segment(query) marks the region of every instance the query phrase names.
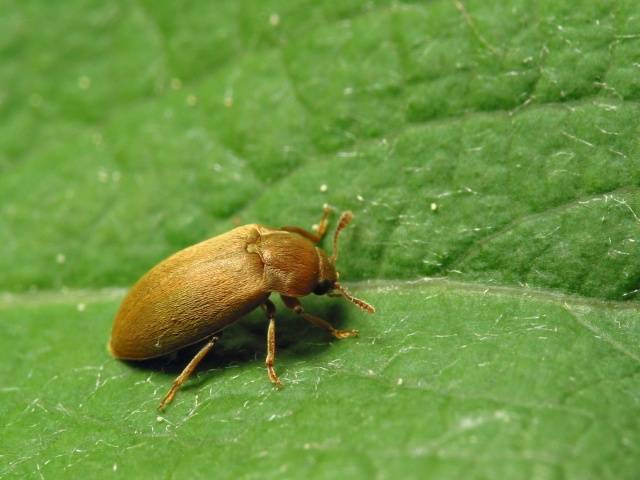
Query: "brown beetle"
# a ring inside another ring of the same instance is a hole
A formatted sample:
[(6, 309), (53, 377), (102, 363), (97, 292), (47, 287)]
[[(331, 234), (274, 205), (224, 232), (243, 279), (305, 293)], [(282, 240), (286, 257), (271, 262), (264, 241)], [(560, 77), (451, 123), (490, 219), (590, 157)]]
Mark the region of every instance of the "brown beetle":
[(339, 234), (351, 221), (352, 213), (348, 211), (341, 215), (333, 240), (333, 252), (330, 257), (316, 245), (326, 233), (330, 209), (326, 206), (315, 234), (293, 225), (275, 229), (256, 224), (245, 225), (177, 252), (154, 267), (137, 282), (125, 297), (115, 318), (108, 349), (115, 358), (130, 360), (144, 360), (166, 355), (187, 346), (206, 340), (204, 345), (175, 380), (160, 404), (160, 410), (172, 401), (177, 391), (220, 338), (222, 330), (260, 305), (265, 311), (268, 319), (266, 366), (269, 378), (274, 385), (281, 386), (280, 381), (273, 368), (275, 356), (275, 305), (268, 299), (272, 292), (278, 293), (285, 305), (310, 322), (325, 329), (337, 339), (358, 335), (356, 330), (337, 330), (327, 321), (305, 312), (297, 297), (313, 294), (330, 294), (342, 296), (367, 312), (372, 313), (376, 310), (367, 303), (352, 296), (338, 281), (338, 273), (335, 268), (338, 251), (337, 244)]

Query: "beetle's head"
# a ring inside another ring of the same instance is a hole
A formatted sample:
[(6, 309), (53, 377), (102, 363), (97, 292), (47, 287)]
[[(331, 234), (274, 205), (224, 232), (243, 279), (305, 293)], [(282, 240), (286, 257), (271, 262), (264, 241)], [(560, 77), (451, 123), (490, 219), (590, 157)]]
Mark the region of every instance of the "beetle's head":
[(335, 284), (338, 279), (338, 274), (335, 268), (335, 265), (331, 258), (322, 250), (318, 248), (319, 268), (318, 282), (313, 292), (315, 295), (324, 295), (336, 289)]
[(351, 222), (353, 216), (350, 210), (342, 213), (335, 231), (333, 239), (333, 252), (330, 257), (322, 250), (318, 249), (320, 270), (318, 282), (316, 287), (313, 292), (318, 295), (341, 296), (368, 313), (375, 313), (375, 308), (366, 302), (351, 295), (349, 291), (338, 282), (339, 274), (336, 269), (336, 262), (338, 254), (338, 240), (340, 232)]

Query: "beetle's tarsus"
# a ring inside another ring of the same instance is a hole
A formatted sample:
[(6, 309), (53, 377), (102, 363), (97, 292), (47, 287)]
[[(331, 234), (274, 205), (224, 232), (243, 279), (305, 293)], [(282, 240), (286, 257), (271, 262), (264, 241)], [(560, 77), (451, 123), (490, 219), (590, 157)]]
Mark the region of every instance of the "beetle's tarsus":
[(338, 339), (342, 339), (352, 337), (357, 337), (359, 333), (358, 330), (340, 330), (334, 329), (331, 333), (334, 338)]
[(267, 366), (268, 374), (270, 380), (274, 387), (280, 390), (283, 386), (278, 376), (275, 372), (273, 366)]
[(167, 405), (172, 402), (179, 387), (179, 385), (177, 385), (174, 381), (174, 383), (169, 391), (161, 401), (158, 407), (158, 411), (162, 412), (163, 411), (164, 411)]

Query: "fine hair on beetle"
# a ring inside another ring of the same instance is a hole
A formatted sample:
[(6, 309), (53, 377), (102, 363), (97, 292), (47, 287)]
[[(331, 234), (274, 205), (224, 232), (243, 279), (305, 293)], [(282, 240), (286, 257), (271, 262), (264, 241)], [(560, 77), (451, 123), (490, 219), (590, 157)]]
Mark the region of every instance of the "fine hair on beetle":
[(108, 349), (114, 357), (125, 360), (145, 360), (167, 355), (190, 345), (206, 342), (175, 380), (160, 404), (160, 410), (170, 403), (178, 390), (220, 338), (222, 330), (258, 307), (262, 308), (268, 318), (266, 367), (269, 379), (277, 388), (282, 385), (274, 369), (276, 346), (276, 308), (269, 296), (278, 293), (284, 305), (309, 322), (325, 330), (337, 340), (357, 336), (357, 330), (339, 330), (325, 320), (305, 311), (299, 298), (311, 294), (342, 297), (367, 313), (375, 313), (374, 307), (351, 294), (340, 282), (336, 268), (339, 236), (354, 217), (350, 211), (343, 212), (336, 227), (330, 256), (318, 246), (327, 231), (330, 208), (325, 205), (320, 222), (313, 233), (295, 225), (273, 228), (258, 224), (244, 225), (179, 251), (160, 262), (140, 278), (125, 297), (115, 317)]

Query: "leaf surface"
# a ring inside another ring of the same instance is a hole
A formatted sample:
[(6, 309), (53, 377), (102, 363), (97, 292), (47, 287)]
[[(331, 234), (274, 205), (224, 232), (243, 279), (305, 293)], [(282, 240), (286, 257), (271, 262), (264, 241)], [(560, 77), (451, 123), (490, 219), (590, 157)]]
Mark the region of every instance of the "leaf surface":
[[(635, 478), (640, 470), (639, 332), (640, 246), (640, 19), (635, 2), (583, 0), (569, 4), (547, 1), (317, 2), (253, 1), (198, 2), (179, 7), (171, 2), (104, 2), (73, 0), (62, 6), (54, 2), (1, 2), (0, 15), (0, 270), (0, 373), (0, 416), (5, 420), (0, 451), (0, 476), (64, 477), (122, 475), (132, 478), (210, 478), (213, 471), (229, 477), (396, 478)], [(278, 306), (278, 369), (287, 388), (273, 392), (263, 370), (265, 322), (258, 311), (233, 327), (165, 414), (158, 417), (155, 406), (193, 351), (183, 352), (175, 361), (136, 365), (111, 360), (105, 349), (111, 323), (125, 290), (147, 269), (176, 250), (244, 223), (310, 226), (318, 220), (324, 203), (355, 213), (355, 223), (342, 235), (340, 275), (379, 310), (370, 317), (334, 299), (302, 299), (307, 310), (362, 334), (357, 340), (332, 341)]]

